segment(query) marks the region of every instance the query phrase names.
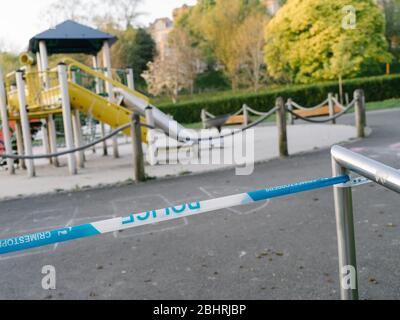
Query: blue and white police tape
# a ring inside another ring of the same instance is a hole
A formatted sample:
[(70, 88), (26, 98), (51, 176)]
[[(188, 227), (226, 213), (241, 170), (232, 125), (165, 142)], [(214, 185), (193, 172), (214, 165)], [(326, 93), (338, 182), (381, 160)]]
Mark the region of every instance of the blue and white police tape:
[(89, 237), (138, 227), (182, 218), (201, 214), (222, 209), (245, 205), (256, 202), (289, 195), (323, 188), (333, 186), (337, 186), (345, 184), (352, 181), (348, 175), (336, 177), (316, 180), (267, 189), (225, 197), (200, 202), (187, 203), (179, 206), (150, 211), (131, 215), (126, 217), (113, 219), (72, 227), (37, 233), (1, 240), (0, 241), (0, 254), (4, 254), (36, 248), (54, 244)]

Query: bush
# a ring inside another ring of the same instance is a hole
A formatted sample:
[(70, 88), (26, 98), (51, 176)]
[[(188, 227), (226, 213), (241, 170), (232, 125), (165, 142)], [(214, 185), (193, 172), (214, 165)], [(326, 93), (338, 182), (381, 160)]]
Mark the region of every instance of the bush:
[[(281, 87), (272, 90), (256, 93), (242, 93), (219, 97), (203, 98), (176, 104), (163, 104), (159, 106), (162, 111), (171, 115), (179, 122), (184, 123), (192, 123), (199, 122), (201, 118), (201, 110), (204, 109), (216, 115), (222, 115), (236, 112), (245, 104), (259, 111), (266, 112), (270, 110), (274, 107), (276, 99), (281, 96), (286, 100), (290, 98), (301, 105), (311, 107), (317, 105), (326, 99), (329, 92), (338, 92), (338, 84), (335, 82), (326, 82), (310, 85), (297, 85)], [(381, 76), (365, 78), (360, 78), (344, 81), (344, 91), (352, 94), (356, 89), (364, 89), (367, 102), (380, 101), (388, 99), (400, 97), (400, 75), (393, 75), (391, 76)]]

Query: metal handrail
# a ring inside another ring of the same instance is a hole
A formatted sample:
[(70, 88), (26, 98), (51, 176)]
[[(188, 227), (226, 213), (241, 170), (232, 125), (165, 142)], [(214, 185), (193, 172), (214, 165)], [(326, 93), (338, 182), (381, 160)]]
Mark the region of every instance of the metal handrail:
[(113, 79), (108, 77), (102, 73), (98, 72), (87, 66), (71, 58), (64, 58), (60, 60), (68, 66), (68, 74), (71, 75), (72, 67), (76, 67), (91, 75), (95, 77), (111, 84), (112, 86), (123, 89), (125, 91), (147, 102), (150, 102), (149, 98), (139, 92), (128, 87)]
[[(352, 185), (340, 185), (334, 187), (335, 212), (336, 217), (338, 244), (339, 267), (341, 280), (340, 282), (341, 296), (343, 300), (358, 300), (358, 286), (357, 265), (354, 222), (353, 213)], [(334, 146), (331, 151), (333, 170), (333, 176), (338, 176), (347, 175), (352, 171), (395, 192), (400, 193), (400, 172), (393, 168), (339, 146)]]

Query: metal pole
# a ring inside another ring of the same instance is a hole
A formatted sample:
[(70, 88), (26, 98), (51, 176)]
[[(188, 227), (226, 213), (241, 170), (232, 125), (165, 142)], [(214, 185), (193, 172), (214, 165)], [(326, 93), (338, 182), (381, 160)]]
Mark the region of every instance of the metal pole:
[[(72, 120), (73, 134), (76, 148), (83, 146), (83, 141), (82, 128), (80, 118), (80, 113), (78, 109), (76, 109), (71, 111), (72, 113)], [(80, 169), (85, 167), (84, 163), (85, 161), (85, 153), (84, 151), (80, 151), (76, 153), (77, 162)], [(76, 73), (74, 70), (72, 73), (72, 82), (75, 83), (77, 82), (76, 77)]]
[[(5, 85), (4, 83), (2, 70), (0, 68), (0, 110), (2, 129), (3, 133), (4, 145), (6, 154), (13, 154), (11, 134), (9, 124), (6, 96)], [(7, 166), (9, 174), (11, 175), (15, 174), (14, 162), (15, 161), (11, 159), (7, 159)]]
[[(105, 69), (105, 76), (111, 79), (112, 77), (111, 56), (110, 51), (110, 46), (108, 41), (106, 40), (103, 45), (103, 62)], [(113, 149), (113, 154), (114, 158), (119, 158), (118, 141), (118, 136), (114, 136), (112, 139)], [(110, 103), (114, 103), (113, 92), (113, 85), (109, 82), (107, 82), (106, 85), (108, 97), (108, 99)]]
[(287, 133), (286, 111), (284, 101), (282, 97), (279, 97), (276, 101), (276, 105), (278, 109), (276, 113), (276, 121), (278, 130), (279, 148), (279, 153), (280, 157), (284, 158), (289, 156), (288, 148)]
[[(20, 120), (16, 120), (15, 122), (16, 126), (16, 133), (17, 147), (17, 151), (18, 155), (23, 155), (25, 154), (24, 147), (23, 136), (22, 132), (22, 128)], [(19, 162), (19, 166), (22, 170), (26, 170), (26, 164), (24, 159), (20, 159)]]
[[(57, 153), (57, 134), (55, 122), (53, 114), (50, 114), (47, 119), (48, 127), (49, 140), (51, 153)], [(60, 165), (57, 157), (53, 157), (52, 160), (52, 162), (55, 167), (59, 167)]]
[[(16, 73), (16, 79), (18, 92), (19, 102), (19, 108), (21, 120), (22, 129), (25, 155), (28, 156), (32, 156), (33, 153), (32, 148), (32, 144), (30, 126), (27, 109), (26, 97), (25, 94), (25, 86), (23, 78), (23, 72), (19, 70)], [(33, 160), (26, 160), (26, 164), (29, 177), (35, 177), (35, 171), (34, 164)]]
[[(333, 94), (331, 93), (329, 93), (328, 96), (329, 113), (329, 116), (332, 117), (335, 115), (335, 105), (333, 99)], [(336, 124), (336, 120), (334, 118), (331, 123), (334, 124)]]
[[(72, 110), (72, 123), (74, 139), (76, 148), (83, 146), (83, 142), (82, 129), (80, 119), (80, 115), (79, 110), (74, 109), (76, 110)], [(84, 168), (85, 156), (84, 151), (80, 151), (76, 153), (76, 156), (79, 168)]]
[[(46, 120), (42, 120), (42, 133), (43, 139), (42, 141), (46, 155), (51, 153), (51, 149), (49, 139), (48, 125)], [(49, 160), (50, 164), (52, 164), (52, 160), (50, 157)]]
[(133, 180), (137, 183), (145, 181), (145, 169), (144, 165), (143, 152), (141, 135), (140, 116), (136, 113), (133, 114), (131, 129), (131, 133), (133, 152)]
[(49, 89), (49, 83), (48, 74), (46, 73), (48, 70), (48, 55), (46, 43), (45, 41), (40, 41), (39, 44), (39, 49), (41, 60), (41, 71), (44, 72), (44, 79), (45, 89)]
[(128, 87), (133, 90), (135, 90), (135, 84), (134, 77), (134, 73), (132, 68), (128, 68), (130, 69), (127, 69), (127, 79)]
[[(68, 89), (68, 83), (66, 65), (64, 64), (58, 64), (58, 71), (60, 87), (62, 103), (63, 117), (64, 128), (67, 148), (70, 150), (74, 148), (74, 142), (72, 129), (71, 116), (71, 110), (70, 99)], [(69, 171), (71, 175), (77, 175), (76, 160), (74, 154), (70, 153), (68, 156), (68, 163)]]
[[(99, 63), (99, 59), (98, 55), (94, 55), (93, 58), (93, 66), (96, 71), (99, 71), (100, 64)], [(102, 143), (103, 149), (103, 156), (107, 156), (108, 154), (108, 148), (107, 141), (105, 141)], [(96, 78), (96, 92), (97, 94), (101, 94), (100, 78)], [(100, 125), (101, 129), (101, 134), (103, 138), (106, 134), (105, 125), (101, 121)]]
[[(355, 237), (353, 213), (352, 191), (350, 186), (346, 188), (334, 186), (334, 194), (335, 208), (337, 232), (338, 250), (339, 264), (340, 284), (341, 300), (358, 300), (358, 278), (356, 254)], [(348, 170), (337, 163), (334, 157), (332, 157), (333, 176), (339, 176), (348, 174)]]
[(355, 115), (356, 119), (357, 135), (358, 138), (365, 138), (366, 115), (364, 94), (363, 90), (359, 89), (357, 90), (356, 90), (354, 94), (355, 104)]
[[(155, 143), (156, 143), (155, 136), (155, 130), (151, 128), (148, 128), (147, 139), (147, 144), (148, 148), (147, 159), (148, 163), (152, 166), (154, 166), (158, 163), (157, 158), (157, 151)], [(151, 127), (155, 127), (155, 124), (153, 112), (153, 108), (152, 106), (148, 106), (145, 111), (146, 113), (146, 119), (147, 125)]]

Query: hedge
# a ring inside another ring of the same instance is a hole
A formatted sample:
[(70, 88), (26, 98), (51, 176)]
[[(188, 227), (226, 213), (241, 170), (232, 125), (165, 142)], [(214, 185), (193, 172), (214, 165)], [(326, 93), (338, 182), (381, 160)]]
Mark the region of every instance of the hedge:
[[(230, 96), (204, 98), (176, 104), (164, 104), (159, 106), (162, 111), (171, 115), (179, 122), (184, 123), (195, 123), (200, 121), (201, 117), (201, 110), (205, 109), (213, 114), (218, 115), (233, 113), (239, 110), (244, 103), (259, 111), (266, 112), (272, 109), (275, 104), (277, 97), (290, 98), (301, 105), (311, 107), (317, 105), (326, 99), (329, 92), (338, 92), (338, 82), (326, 82), (311, 85), (298, 85), (282, 87), (273, 90), (256, 93), (249, 93), (233, 94)], [(360, 78), (344, 81), (344, 91), (352, 94), (356, 89), (364, 89), (367, 102), (380, 101), (388, 99), (400, 97), (400, 75), (392, 75), (390, 76), (381, 76), (364, 78)]]

